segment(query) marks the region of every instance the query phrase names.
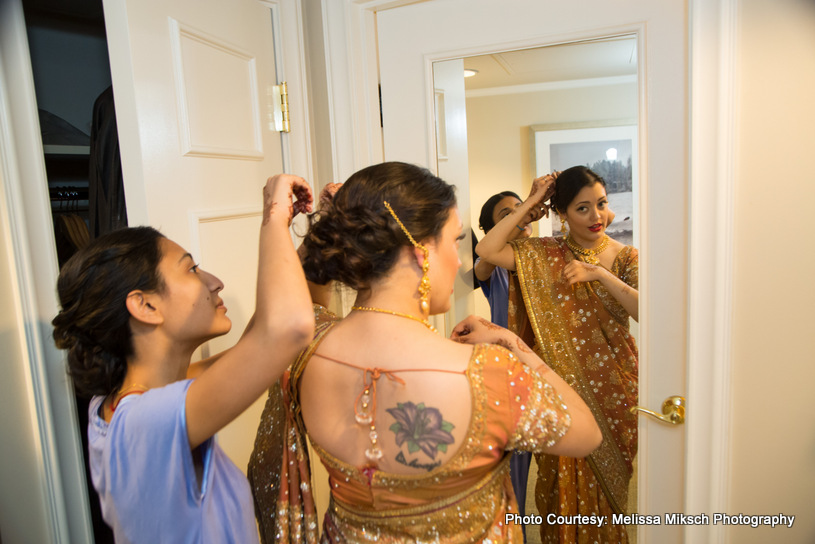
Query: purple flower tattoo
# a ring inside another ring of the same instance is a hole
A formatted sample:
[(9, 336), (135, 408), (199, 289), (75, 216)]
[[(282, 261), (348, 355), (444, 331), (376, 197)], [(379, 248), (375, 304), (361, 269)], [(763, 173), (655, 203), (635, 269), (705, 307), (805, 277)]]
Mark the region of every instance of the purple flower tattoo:
[(396, 434), (395, 439), (398, 447), (407, 441), (408, 453), (414, 453), (420, 450), (434, 460), (438, 451), (446, 452), (448, 445), (455, 441), (450, 431), (455, 427), (452, 423), (443, 420), (441, 413), (437, 408), (426, 407), (423, 402), (417, 405), (411, 402), (397, 403), (397, 407), (385, 410), (397, 420), (388, 428)]

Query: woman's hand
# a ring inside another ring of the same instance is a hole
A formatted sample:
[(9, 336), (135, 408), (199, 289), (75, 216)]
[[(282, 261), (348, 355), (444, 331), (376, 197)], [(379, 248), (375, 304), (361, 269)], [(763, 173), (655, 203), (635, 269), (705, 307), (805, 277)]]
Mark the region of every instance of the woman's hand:
[(524, 220), (527, 224), (539, 220), (544, 217), (549, 217), (550, 205), (546, 204), (546, 201), (550, 200), (554, 194), (556, 180), (560, 172), (553, 172), (553, 173), (542, 176), (534, 180), (529, 195), (524, 203), (529, 207)]
[(470, 315), (455, 326), (451, 334), (451, 339), (458, 342), (471, 344), (482, 343), (497, 343), (496, 340), (501, 339), (504, 333), (512, 334), (510, 331), (485, 319), (475, 315)]
[(546, 453), (575, 457), (584, 457), (593, 451), (602, 441), (602, 434), (590, 410), (581, 397), (515, 334), (506, 329), (477, 316), (471, 315), (455, 326), (451, 335), (451, 339), (458, 342), (470, 344), (485, 343), (493, 343), (501, 345), (512, 351), (523, 364), (534, 370), (554, 388), (568, 408), (571, 418), (570, 430), (554, 445), (542, 450)]
[(545, 204), (546, 200), (551, 198), (554, 193), (554, 185), (559, 172), (554, 172), (534, 180), (529, 197), (501, 220), (485, 234), (484, 238), (476, 245), (476, 252), (483, 260), (511, 271), (515, 271), (515, 263), (514, 252), (509, 242), (518, 237), (519, 228), (523, 228), (532, 222), (536, 221), (549, 214), (549, 206)]
[(470, 315), (455, 326), (451, 334), (451, 340), (461, 343), (471, 344), (486, 343), (498, 344), (508, 349), (520, 357), (522, 353), (531, 353), (531, 349), (515, 334), (505, 328), (495, 324), (483, 318), (474, 315)]
[(601, 266), (591, 264), (575, 259), (565, 265), (563, 272), (564, 279), (566, 279), (570, 286), (577, 283), (593, 281), (602, 279), (607, 270)]
[(314, 316), (305, 276), (296, 253), (288, 226), (296, 214), (310, 212), (313, 200), (311, 190), (303, 178), (282, 173), (268, 179), (263, 189), (263, 221), (260, 227), (255, 312), (244, 333), (234, 346), (225, 352), (192, 382), (187, 393), (185, 407), (188, 441), (193, 449), (211, 437), (243, 412), (277, 381), (299, 352), (309, 344), (314, 335)]
[(321, 210), (333, 200), (334, 196), (339, 189), (342, 185), (342, 183), (328, 183), (322, 190), (319, 195), (317, 209)]
[(263, 225), (267, 224), (274, 216), (281, 214), (285, 217), (287, 224), (291, 224), (292, 219), (299, 213), (308, 213), (312, 211), (313, 199), (311, 189), (306, 181), (302, 177), (286, 174), (279, 174), (268, 179), (263, 190), (264, 209), (263, 214)]
[(604, 267), (591, 264), (575, 259), (570, 262), (564, 267), (563, 276), (571, 287), (580, 282), (600, 281), (605, 288), (628, 313), (637, 322), (639, 306), (638, 297), (638, 291), (625, 283)]

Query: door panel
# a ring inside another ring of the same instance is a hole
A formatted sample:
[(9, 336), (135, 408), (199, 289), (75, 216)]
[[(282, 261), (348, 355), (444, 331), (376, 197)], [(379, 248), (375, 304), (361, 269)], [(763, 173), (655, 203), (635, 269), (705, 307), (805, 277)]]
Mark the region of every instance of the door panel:
[[(261, 191), (267, 177), (283, 171), (290, 158), (282, 152), (286, 137), (274, 130), (271, 98), (283, 54), (279, 51), (281, 19), (289, 17), (295, 3), (290, 0), (270, 1), (248, 0), (225, 2), (218, 0), (105, 0), (104, 5), (119, 132), (129, 224), (150, 224), (190, 251), (203, 267), (225, 281), (223, 296), (234, 326), (230, 334), (203, 347), (203, 355), (228, 347), (239, 337), (254, 309), (258, 232), (261, 213)], [(219, 434), (219, 443), (242, 470), (246, 469), (264, 400), (260, 400)], [(302, 133), (303, 118), (295, 120), (293, 132)], [(290, 87), (301, 89), (299, 81), (290, 82)], [(299, 37), (299, 29), (288, 30)], [(299, 71), (292, 69), (290, 75), (295, 77)]]
[(259, 192), (266, 177), (283, 169), (280, 135), (263, 122), (267, 113), (265, 98), (276, 82), (272, 12), (269, 7), (255, 0), (226, 3), (215, 0), (162, 2), (104, 2), (113, 82), (119, 125), (128, 212), (132, 224), (152, 224), (185, 246), (190, 242), (187, 211), (259, 205)]
[[(256, 288), (257, 254), (261, 216), (257, 213), (222, 213), (216, 216), (198, 217), (197, 224), (191, 225), (200, 240), (200, 262), (220, 263), (218, 276), (226, 286), (221, 294), (227, 304), (228, 314), (233, 323), (233, 328), (228, 334), (210, 341), (204, 350), (204, 355), (217, 353), (234, 345), (241, 336), (244, 326), (254, 313), (254, 300)], [(252, 451), (260, 417), (266, 400), (264, 395), (238, 418), (218, 433), (219, 443), (231, 458), (242, 470), (246, 469)], [(237, 263), (238, 266), (222, 266), (223, 263)]]
[[(640, 193), (638, 207), (640, 221), (640, 404), (657, 410), (667, 396), (685, 393), (687, 230), (687, 43), (687, 7), (685, 1), (653, 2), (642, 0), (621, 4), (596, 1), (566, 4), (554, 1), (529, 0), (502, 4), (499, 12), (490, 0), (449, 0), (417, 3), (376, 12), (382, 100), (384, 152), (385, 160), (404, 160), (437, 169), (434, 135), (432, 62), (437, 61), (623, 34), (637, 35), (639, 103), (638, 109)], [(639, 513), (654, 515), (683, 511), (685, 428), (673, 427), (640, 418), (639, 477)], [(639, 526), (640, 542), (679, 542), (682, 538), (681, 526)], [(461, 209), (463, 218), (471, 214)]]

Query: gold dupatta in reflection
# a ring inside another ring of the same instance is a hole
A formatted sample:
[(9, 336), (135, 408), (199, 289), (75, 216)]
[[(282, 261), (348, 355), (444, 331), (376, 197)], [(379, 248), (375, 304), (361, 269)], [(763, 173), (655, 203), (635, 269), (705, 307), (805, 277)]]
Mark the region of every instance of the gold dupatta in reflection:
[[(628, 315), (598, 281), (581, 283), (571, 288), (563, 277), (563, 268), (575, 257), (562, 240), (553, 238), (532, 238), (512, 241), (517, 269), (510, 285), (509, 328), (528, 341), (534, 336), (534, 349), (544, 361), (577, 391), (590, 408), (602, 431), (603, 443), (587, 459), (614, 512), (623, 513), (627, 509), (628, 486), (632, 473), (632, 462), (637, 450), (637, 419), (627, 410), (637, 402), (638, 355), (636, 345), (628, 329)], [(613, 273), (636, 288), (637, 256), (635, 248), (627, 247), (620, 252), (612, 268)]]

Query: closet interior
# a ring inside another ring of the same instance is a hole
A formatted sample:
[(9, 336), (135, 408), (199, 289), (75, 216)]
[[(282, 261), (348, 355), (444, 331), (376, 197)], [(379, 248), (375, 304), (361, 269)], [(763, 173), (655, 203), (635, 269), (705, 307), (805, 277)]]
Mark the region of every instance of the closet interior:
[(101, 0), (23, 0), (32, 69), (37, 100), (55, 235), (60, 266), (80, 247), (96, 236), (125, 225), (126, 219), (110, 72), (102, 4)]

